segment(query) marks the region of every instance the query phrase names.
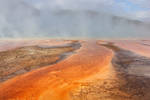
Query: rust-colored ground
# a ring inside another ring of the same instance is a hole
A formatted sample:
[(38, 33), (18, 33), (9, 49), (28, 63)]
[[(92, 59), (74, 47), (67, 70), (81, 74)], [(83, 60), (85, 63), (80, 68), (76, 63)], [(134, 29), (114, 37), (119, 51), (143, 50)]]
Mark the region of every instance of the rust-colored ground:
[[(44, 63), (48, 66), (42, 65), (42, 68), (38, 68), (26, 73), (22, 75), (19, 75), (0, 84), (0, 100), (150, 100), (150, 58), (145, 55), (149, 53), (149, 44), (150, 44), (148, 40), (134, 40), (118, 41), (120, 40), (112, 41), (70, 41), (60, 42), (61, 45), (58, 49), (58, 45), (53, 47), (50, 41), (47, 43), (40, 41), (34, 42), (31, 46), (28, 41), (25, 47), (21, 47), (21, 43), (14, 48), (9, 48), (3, 49), (0, 55), (3, 55), (1, 59), (1, 65), (5, 64), (9, 66), (13, 65), (13, 67), (17, 68), (16, 64), (21, 68), (27, 65), (32, 66), (32, 65), (37, 66), (41, 63)], [(70, 54), (66, 58), (50, 66), (47, 62), (51, 61), (51, 56), (56, 54), (58, 55), (62, 55), (62, 53), (71, 52), (75, 52)], [(8, 59), (15, 56), (21, 57), (17, 60)], [(18, 63), (19, 59), (23, 59), (28, 63), (23, 64), (24, 61)], [(5, 73), (5, 66), (0, 66), (1, 68), (3, 67)], [(79, 49), (79, 42), (82, 45)], [(71, 43), (78, 43), (77, 47), (76, 45)], [(22, 58), (21, 54), (26, 55)], [(34, 54), (30, 51), (34, 50)], [(32, 46), (32, 45), (37, 44), (37, 46)], [(137, 49), (141, 47), (143, 49)], [(37, 59), (31, 59), (32, 57)], [(13, 63), (9, 63), (10, 60)], [(20, 48), (16, 48), (19, 46)], [(52, 52), (54, 48), (54, 52)], [(41, 59), (39, 62), (39, 58)], [(48, 58), (45, 57), (48, 56)]]
[[(64, 60), (56, 64), (49, 66), (37, 69), (28, 73), (16, 77), (5, 82), (0, 84), (0, 100), (70, 100), (76, 98), (75, 94), (74, 93), (79, 89), (81, 85), (85, 85), (91, 81), (94, 81), (98, 79), (101, 80), (108, 78), (106, 77), (111, 77), (113, 78), (111, 63), (112, 55), (113, 55), (112, 51), (105, 48), (92, 41), (88, 41), (90, 42), (81, 42), (82, 46), (78, 51), (77, 49), (76, 53), (70, 56)], [(84, 100), (82, 95), (78, 100)]]
[(9, 40), (5, 39), (7, 40), (0, 40), (0, 51), (3, 51), (15, 49), (20, 47), (29, 46), (36, 46), (34, 45), (38, 46), (42, 46), (40, 45), (45, 46), (53, 46), (66, 45), (66, 44), (74, 42), (75, 41), (65, 40), (60, 40), (52, 39), (54, 40), (50, 39), (44, 39), (46, 40), (41, 39), (43, 40), (38, 39), (40, 40), (36, 39), (20, 39), (16, 40), (18, 39), (13, 40), (15, 39)]
[(134, 52), (141, 55), (148, 57), (150, 57), (150, 40), (115, 40), (110, 42), (114, 42), (115, 45), (124, 49), (126, 49)]
[(66, 56), (62, 54), (66, 53), (71, 52), (75, 50), (75, 48), (73, 48), (73, 43), (71, 46), (57, 47), (51, 47), (53, 48), (46, 47), (32, 46), (27, 46), (18, 48), (11, 50), (0, 52), (0, 82), (1, 82), (16, 76), (17, 75), (25, 73), (30, 71), (34, 69), (35, 69), (48, 65), (53, 64), (59, 61), (65, 57)]

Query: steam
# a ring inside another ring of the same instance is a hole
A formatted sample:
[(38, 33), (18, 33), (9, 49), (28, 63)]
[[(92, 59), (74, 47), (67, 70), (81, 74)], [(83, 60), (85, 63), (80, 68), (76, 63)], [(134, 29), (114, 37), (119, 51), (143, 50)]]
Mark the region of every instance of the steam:
[[(54, 37), (67, 38), (71, 37), (78, 38), (111, 38), (129, 38), (138, 37), (142, 38), (146, 37), (150, 37), (149, 33), (150, 31), (150, 25), (139, 21), (134, 20), (130, 20), (126, 18), (120, 17), (118, 17), (111, 13), (111, 6), (109, 5), (104, 5), (102, 6), (100, 11), (96, 8), (93, 5), (91, 9), (86, 8), (89, 6), (84, 6), (82, 9), (77, 6), (74, 6), (73, 9), (68, 9), (71, 8), (68, 3), (68, 6), (64, 5), (64, 3), (60, 2), (59, 7), (55, 5), (54, 7), (55, 3), (49, 4), (44, 8), (42, 8), (42, 5), (37, 5), (39, 4), (33, 5), (29, 4), (29, 2), (26, 2), (22, 0), (0, 0), (0, 38), (46, 38), (56, 38)], [(87, 3), (90, 4), (91, 2)], [(108, 8), (106, 9), (103, 8)]]

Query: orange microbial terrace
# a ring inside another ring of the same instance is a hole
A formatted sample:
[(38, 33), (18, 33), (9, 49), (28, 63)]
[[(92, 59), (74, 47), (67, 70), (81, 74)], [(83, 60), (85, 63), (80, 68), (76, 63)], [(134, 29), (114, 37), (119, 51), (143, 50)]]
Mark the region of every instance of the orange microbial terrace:
[(83, 84), (85, 79), (100, 72), (103, 72), (110, 63), (110, 61), (112, 57), (112, 52), (109, 50), (103, 47), (98, 45), (97, 43), (92, 41), (88, 42), (87, 41), (85, 42), (81, 42), (81, 48), (76, 51), (75, 52), (75, 53), (70, 56), (62, 61), (53, 65), (44, 67), (27, 73), (16, 77), (0, 84), (0, 99), (5, 100), (11, 99), (28, 100), (50, 100), (48, 99), (55, 100), (66, 100), (71, 98), (70, 95), (71, 91), (77, 88), (82, 84)]
[[(120, 45), (116, 43), (125, 43), (126, 41), (117, 42), (120, 40), (111, 41), (97, 40), (83, 40), (85, 41), (77, 40), (56, 40), (33, 40), (29, 40), (23, 41), (23, 45), (20, 39), (20, 45), (17, 41), (14, 42), (15, 46), (10, 48), (9, 47), (9, 43), (5, 41), (1, 42), (2, 44), (7, 43), (7, 48), (3, 49), (0, 53), (1, 57), (0, 66), (1, 75), (0, 73), (0, 100), (149, 100), (150, 96), (150, 92), (148, 92), (150, 89), (149, 83), (150, 83), (149, 75), (150, 69), (146, 66), (150, 66), (150, 58), (145, 56), (141, 55), (133, 50), (126, 49), (116, 45)], [(139, 43), (140, 40), (136, 41)]]

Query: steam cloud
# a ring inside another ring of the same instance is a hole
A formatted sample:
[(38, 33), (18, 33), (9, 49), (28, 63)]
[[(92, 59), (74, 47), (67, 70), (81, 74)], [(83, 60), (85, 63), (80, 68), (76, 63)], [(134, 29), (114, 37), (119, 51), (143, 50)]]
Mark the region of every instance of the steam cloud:
[[(41, 5), (38, 5), (34, 6), (29, 4), (29, 3), (22, 0), (0, 0), (0, 38), (18, 38), (18, 37), (22, 38), (45, 37), (49, 38), (58, 37), (66, 38), (70, 37), (74, 37), (79, 38), (79, 37), (100, 38), (122, 38), (143, 37), (149, 37), (150, 27), (150, 25), (139, 21), (126, 19), (127, 18), (118, 17), (112, 14), (113, 13), (108, 14), (109, 10), (110, 12), (111, 6), (105, 5), (102, 6), (100, 11), (96, 9), (93, 5), (91, 9), (87, 9), (86, 6), (81, 9), (76, 9), (79, 7), (75, 6), (74, 9), (68, 9), (71, 7), (65, 6), (62, 4), (58, 7), (59, 6), (52, 7), (55, 5), (53, 4), (48, 6), (42, 9), (41, 10)], [(108, 8), (106, 9), (103, 8)]]

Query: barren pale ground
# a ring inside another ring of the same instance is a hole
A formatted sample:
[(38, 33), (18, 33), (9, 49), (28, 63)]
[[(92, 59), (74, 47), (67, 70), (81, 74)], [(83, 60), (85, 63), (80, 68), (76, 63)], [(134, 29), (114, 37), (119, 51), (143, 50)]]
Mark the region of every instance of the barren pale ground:
[(1, 40), (0, 43), (0, 100), (150, 100), (150, 60), (149, 56), (150, 52), (150, 40), (113, 40), (109, 41), (105, 40), (55, 40), (46, 40)]

